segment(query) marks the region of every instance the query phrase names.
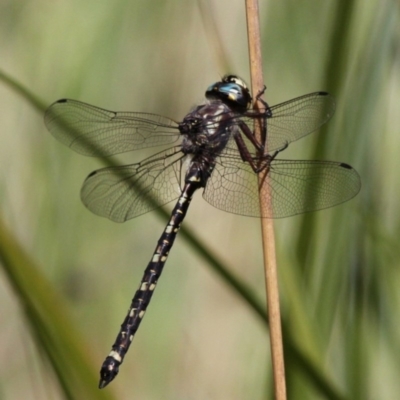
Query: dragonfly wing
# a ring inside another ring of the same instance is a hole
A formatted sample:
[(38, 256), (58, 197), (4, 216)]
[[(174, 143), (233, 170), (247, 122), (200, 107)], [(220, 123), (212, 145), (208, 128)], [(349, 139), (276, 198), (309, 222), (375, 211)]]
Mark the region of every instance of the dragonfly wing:
[(78, 153), (89, 156), (108, 156), (125, 152), (154, 146), (170, 144), (179, 138), (178, 124), (171, 119), (154, 114), (130, 112), (117, 112), (109, 111), (74, 100), (64, 99), (52, 104), (45, 112), (45, 123), (48, 129), (58, 140)]
[(242, 215), (255, 217), (278, 218), (329, 208), (351, 199), (359, 192), (361, 186), (359, 174), (350, 166), (341, 162), (276, 160), (272, 161), (269, 172), (264, 184), (268, 185), (268, 192), (270, 196), (271, 210), (260, 210), (258, 190), (258, 176), (252, 170), (248, 164), (233, 156), (220, 158), (207, 184), (203, 197), (212, 205), (225, 211)]
[(242, 161), (238, 155), (238, 150), (227, 146), (221, 155), (218, 159), (214, 169), (207, 183), (203, 194), (203, 198), (212, 205), (217, 208), (231, 213), (248, 216), (260, 217), (260, 208), (258, 198), (258, 186), (257, 182), (258, 176), (253, 171), (248, 163)]
[(148, 212), (177, 198), (181, 195), (180, 184), (180, 175), (181, 161), (184, 156), (179, 147), (175, 147), (150, 157), (139, 163), (124, 166), (104, 168), (93, 172), (86, 179), (81, 190), (81, 198), (86, 207), (95, 214), (106, 217), (115, 222), (122, 222)]
[[(288, 144), (297, 140), (311, 133), (316, 130), (329, 120), (333, 116), (335, 109), (335, 102), (333, 97), (325, 92), (314, 92), (271, 107), (268, 112), (264, 109), (260, 112), (266, 112), (268, 116), (264, 120), (267, 132), (267, 151), (270, 155), (275, 151), (283, 148)], [(254, 123), (257, 118), (258, 113), (251, 111), (244, 117), (239, 115), (233, 118), (243, 121), (252, 131), (254, 128)], [(248, 147), (251, 153), (256, 155), (254, 147), (251, 143)], [(235, 148), (235, 142), (229, 142), (228, 147)]]
[(321, 161), (286, 160), (274, 160), (271, 164), (270, 171), (267, 177), (267, 184), (269, 185), (272, 202), (272, 214), (267, 210), (263, 210), (262, 217), (267, 217), (280, 218), (308, 212), (320, 210), (332, 207), (347, 201), (354, 197), (359, 191), (361, 187), (361, 182), (358, 173), (349, 165), (341, 162)]
[(280, 149), (286, 145), (303, 137), (316, 130), (328, 121), (333, 116), (335, 109), (335, 102), (333, 97), (325, 92), (317, 92), (308, 94), (271, 107), (271, 117), (267, 119), (267, 148), (269, 153)]

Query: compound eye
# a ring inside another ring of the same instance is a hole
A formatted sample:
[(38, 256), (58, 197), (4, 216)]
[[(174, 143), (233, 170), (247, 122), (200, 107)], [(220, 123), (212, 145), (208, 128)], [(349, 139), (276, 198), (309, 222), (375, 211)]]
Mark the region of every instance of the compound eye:
[(215, 83), (208, 88), (206, 92), (206, 97), (211, 100), (218, 100), (222, 102), (236, 112), (243, 113), (247, 111), (251, 104), (252, 99), (250, 93), (248, 89), (244, 84), (242, 80), (233, 75), (231, 76), (225, 76), (222, 81)]
[(222, 78), (222, 82), (230, 83), (234, 83), (239, 86), (245, 89), (248, 89), (246, 84), (242, 79), (235, 75), (226, 75)]

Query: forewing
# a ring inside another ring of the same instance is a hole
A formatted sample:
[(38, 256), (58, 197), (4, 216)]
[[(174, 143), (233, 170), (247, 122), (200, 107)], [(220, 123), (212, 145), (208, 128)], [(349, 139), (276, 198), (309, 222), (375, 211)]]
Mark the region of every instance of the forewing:
[(331, 207), (351, 199), (359, 192), (361, 185), (358, 173), (350, 166), (343, 163), (324, 161), (306, 161), (276, 160), (272, 161), (268, 175), (264, 183), (268, 185), (268, 192), (270, 196), (271, 210), (261, 210), (259, 205), (258, 176), (252, 170), (248, 164), (243, 162), (232, 154), (232, 156), (220, 158), (207, 184), (203, 197), (212, 205), (225, 211), (247, 216), (271, 218), (280, 218)]
[(177, 198), (181, 195), (180, 184), (180, 173), (181, 161), (184, 156), (179, 147), (174, 147), (146, 159), (139, 163), (125, 166), (105, 168), (95, 171), (89, 175), (85, 181), (81, 190), (81, 198), (86, 207), (94, 213), (116, 222), (122, 222), (148, 212)]
[[(281, 149), (288, 144), (301, 138), (316, 130), (325, 123), (333, 116), (335, 109), (335, 103), (334, 98), (325, 92), (314, 92), (271, 107), (269, 111), (261, 110), (271, 116), (265, 117), (265, 121), (267, 132), (267, 150), (270, 155), (275, 151)], [(252, 131), (254, 128), (254, 124), (256, 113), (250, 111), (249, 114), (255, 115), (245, 117), (235, 116), (235, 119), (241, 119)], [(248, 149), (255, 155), (254, 146), (250, 144)], [(230, 142), (229, 146), (234, 149), (234, 143)]]
[(267, 119), (267, 148), (269, 153), (279, 149), (287, 144), (297, 140), (307, 135), (316, 130), (325, 123), (333, 116), (335, 109), (335, 102), (332, 96), (325, 92), (316, 92), (299, 97), (277, 105), (271, 108), (272, 117)]
[(176, 122), (168, 118), (153, 114), (130, 112), (115, 112), (106, 110), (74, 100), (64, 99), (52, 104), (45, 113), (45, 123), (48, 129), (58, 140), (78, 153), (89, 156), (108, 156), (125, 152), (154, 146), (170, 144), (179, 138), (178, 126)]

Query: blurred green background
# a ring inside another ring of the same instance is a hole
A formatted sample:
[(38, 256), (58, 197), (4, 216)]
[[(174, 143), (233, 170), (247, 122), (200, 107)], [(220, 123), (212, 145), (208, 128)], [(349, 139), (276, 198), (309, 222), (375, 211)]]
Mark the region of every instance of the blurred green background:
[[(155, 211), (121, 225), (92, 215), (79, 201), (79, 188), (88, 173), (102, 166), (101, 160), (82, 157), (57, 142), (43, 126), (43, 107), (64, 96), (113, 110), (153, 112), (179, 120), (195, 105), (202, 101), (205, 88), (229, 71), (249, 80), (244, 1), (232, 0), (194, 2), (172, 1), (0, 1), (0, 266), (0, 399), (19, 399), (268, 399), (273, 398), (268, 333), (264, 323), (233, 289), (182, 236), (177, 239), (152, 302), (116, 380), (104, 391), (97, 390), (98, 369), (108, 352), (166, 221)], [(288, 345), (285, 349), (289, 399), (396, 399), (400, 390), (400, 329), (399, 318), (400, 294), (400, 156), (400, 45), (399, 3), (387, 0), (304, 2), (288, 1), (260, 1), (266, 99), (271, 105), (317, 90), (328, 90), (337, 100), (337, 113), (324, 129), (290, 146), (283, 158), (327, 159), (350, 163), (361, 175), (363, 187), (357, 198), (334, 209), (276, 221), (276, 229), (284, 332)], [(202, 239), (214, 255), (248, 287), (261, 306), (265, 303), (259, 220), (224, 213), (209, 206), (198, 193), (183, 225)], [(117, 158), (121, 162), (136, 162), (153, 151), (140, 151)], [(21, 95), (22, 86), (36, 97)]]

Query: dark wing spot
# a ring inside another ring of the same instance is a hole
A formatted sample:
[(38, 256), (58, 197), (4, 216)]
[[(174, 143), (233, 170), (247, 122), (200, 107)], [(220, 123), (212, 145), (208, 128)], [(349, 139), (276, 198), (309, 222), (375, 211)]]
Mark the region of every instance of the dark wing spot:
[(345, 163), (341, 163), (340, 166), (347, 169), (351, 169), (349, 170), (353, 169), (351, 166)]

